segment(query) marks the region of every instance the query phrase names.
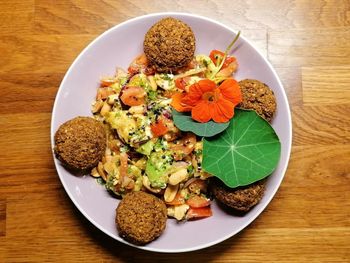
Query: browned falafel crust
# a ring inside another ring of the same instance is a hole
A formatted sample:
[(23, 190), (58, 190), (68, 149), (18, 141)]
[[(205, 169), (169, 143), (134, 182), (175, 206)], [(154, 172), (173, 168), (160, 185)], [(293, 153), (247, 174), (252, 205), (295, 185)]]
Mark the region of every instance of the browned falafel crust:
[(148, 243), (159, 237), (166, 227), (167, 211), (165, 203), (158, 198), (150, 194), (140, 191), (136, 192), (132, 192), (125, 195), (119, 204), (116, 210), (116, 222), (117, 228), (121, 237), (130, 242), (139, 245), (143, 245)]
[(69, 169), (79, 172), (87, 172), (98, 164), (105, 152), (106, 146), (106, 133), (102, 123), (90, 117), (77, 117), (62, 124), (56, 132), (54, 138), (55, 144), (54, 151), (58, 159)]
[(195, 37), (193, 31), (188, 25), (181, 21), (172, 17), (168, 17), (160, 20), (149, 29), (145, 36), (143, 45), (145, 54), (150, 63), (155, 65), (157, 71), (162, 72), (171, 72), (182, 67), (187, 65), (193, 58), (195, 50)]
[(237, 106), (244, 109), (251, 109), (256, 111), (258, 115), (259, 115), (266, 120), (270, 122), (272, 119), (276, 110), (276, 99), (272, 90), (265, 84), (257, 80), (251, 79), (246, 79), (239, 82), (239, 85), (241, 89), (242, 95), (242, 102)]
[(226, 186), (223, 182), (216, 178), (212, 178), (210, 181), (210, 188), (215, 198), (222, 203), (227, 206), (241, 212), (246, 212), (250, 210), (254, 206), (262, 199), (265, 189), (266, 180), (261, 180), (252, 184), (245, 186), (234, 188), (230, 188)]

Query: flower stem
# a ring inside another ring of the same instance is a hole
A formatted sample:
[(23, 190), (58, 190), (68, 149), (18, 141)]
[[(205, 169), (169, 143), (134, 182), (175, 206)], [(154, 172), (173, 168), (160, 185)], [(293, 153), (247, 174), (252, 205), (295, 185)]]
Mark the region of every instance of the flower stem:
[(238, 31), (238, 32), (234, 39), (233, 40), (226, 49), (224, 55), (224, 57), (223, 57), (221, 62), (219, 66), (213, 73), (210, 78), (210, 79), (214, 78), (216, 74), (220, 71), (227, 57), (228, 52), (230, 51), (232, 47), (238, 39), (240, 35), (241, 31)]

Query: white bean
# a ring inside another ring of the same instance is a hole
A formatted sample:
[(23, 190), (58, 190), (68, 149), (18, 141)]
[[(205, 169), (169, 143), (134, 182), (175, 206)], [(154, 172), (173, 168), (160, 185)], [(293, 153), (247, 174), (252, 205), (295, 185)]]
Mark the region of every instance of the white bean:
[(187, 178), (188, 174), (187, 169), (185, 168), (183, 168), (179, 170), (170, 175), (169, 180), (169, 184), (174, 185), (176, 185), (183, 181)]
[(171, 185), (169, 184), (166, 189), (164, 193), (164, 198), (165, 202), (169, 202), (173, 201), (178, 191), (179, 186), (178, 184), (176, 185)]
[(183, 205), (175, 206), (174, 209), (174, 216), (177, 220), (181, 220), (185, 218), (186, 213), (189, 208), (190, 207), (186, 204), (181, 204)]
[(143, 114), (143, 113), (145, 109), (142, 105), (138, 105), (140, 106), (134, 106), (130, 107), (128, 111), (132, 114)]

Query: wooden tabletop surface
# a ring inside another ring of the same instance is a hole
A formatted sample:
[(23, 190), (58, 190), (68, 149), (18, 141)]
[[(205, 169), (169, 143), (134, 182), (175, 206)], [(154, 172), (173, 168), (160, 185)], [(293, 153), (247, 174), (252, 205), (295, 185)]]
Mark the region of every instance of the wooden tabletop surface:
[[(121, 1), (92, 1), (0, 0), (0, 262), (181, 262), (350, 262), (350, 0), (331, 0), (313, 1), (303, 0), (229, 1), (190, 1), (186, 0), (164, 1), (125, 0)], [(242, 32), (264, 53), (277, 71), (287, 92), (292, 111), (293, 127), (293, 144), (290, 162), (285, 178), (276, 196), (264, 212), (247, 228), (237, 235), (215, 246), (198, 251), (181, 254), (161, 254), (134, 249), (109, 238), (85, 219), (69, 199), (58, 178), (52, 158), (50, 142), (50, 124), (52, 108), (57, 90), (67, 69), (84, 47), (97, 36), (114, 25), (136, 16), (163, 11), (176, 11), (194, 13), (212, 18)]]

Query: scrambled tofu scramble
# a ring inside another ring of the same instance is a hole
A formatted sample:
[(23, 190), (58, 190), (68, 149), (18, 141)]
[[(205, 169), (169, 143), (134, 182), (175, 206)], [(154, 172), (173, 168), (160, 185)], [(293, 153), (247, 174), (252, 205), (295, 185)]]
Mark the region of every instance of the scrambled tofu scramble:
[(135, 191), (143, 191), (150, 192), (163, 199), (167, 206), (168, 216), (181, 220), (185, 219), (211, 216), (210, 201), (207, 195), (207, 178), (211, 176), (202, 170), (202, 140), (190, 132), (181, 132), (173, 123), (170, 104), (172, 95), (180, 89), (187, 89), (192, 84), (210, 75), (217, 70), (216, 66), (208, 56), (198, 54), (189, 65), (171, 74), (167, 73), (157, 73), (155, 69), (150, 66), (145, 55), (141, 54), (131, 63), (127, 71), (118, 68), (114, 76), (102, 79), (97, 92), (96, 100), (92, 105), (92, 111), (96, 119), (104, 123), (107, 133), (107, 148), (104, 157), (92, 171), (93, 177), (100, 177), (100, 182), (104, 184), (107, 190), (119, 196), (123, 196), (127, 193)]

